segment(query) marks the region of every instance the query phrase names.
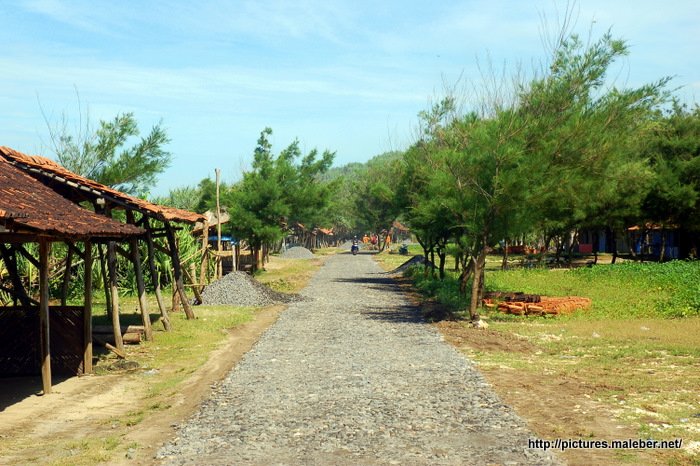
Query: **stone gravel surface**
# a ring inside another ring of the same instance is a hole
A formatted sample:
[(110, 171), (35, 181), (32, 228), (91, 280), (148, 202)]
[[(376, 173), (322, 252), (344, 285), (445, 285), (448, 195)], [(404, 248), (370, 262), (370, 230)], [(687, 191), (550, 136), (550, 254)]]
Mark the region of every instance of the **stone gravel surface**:
[(304, 247), (298, 246), (294, 246), (280, 253), (279, 257), (287, 259), (311, 259), (316, 258), (312, 251)]
[(235, 271), (228, 274), (206, 286), (202, 293), (202, 304), (207, 305), (257, 306), (265, 306), (280, 303), (288, 303), (299, 299), (299, 295), (288, 294), (275, 291), (265, 285), (258, 282), (248, 274), (242, 271)]
[(369, 255), (341, 254), (331, 257), (302, 293), (307, 299), (293, 303), (225, 379), (213, 387), (212, 393), (193, 417), (178, 427), (176, 436), (156, 454), (163, 464), (355, 465), (392, 464), (402, 465), (465, 464), (559, 464), (557, 459), (540, 450), (528, 449), (528, 438), (535, 438), (519, 417), (497, 397), (469, 360), (442, 340), (440, 334), (421, 320), (418, 313), (391, 279), (378, 268)]

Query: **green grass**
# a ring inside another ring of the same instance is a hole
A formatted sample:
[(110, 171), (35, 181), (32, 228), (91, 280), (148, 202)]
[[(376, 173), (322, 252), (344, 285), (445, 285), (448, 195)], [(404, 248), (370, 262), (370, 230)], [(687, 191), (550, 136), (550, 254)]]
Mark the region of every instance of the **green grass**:
[(627, 263), (612, 265), (601, 265), (568, 270), (564, 269), (523, 269), (489, 272), (486, 277), (486, 286), (489, 291), (520, 291), (551, 296), (564, 296), (573, 295), (591, 298), (593, 307), (585, 313), (593, 317), (610, 318), (624, 318), (657, 317), (673, 318), (700, 315), (700, 262), (673, 261), (668, 263)]

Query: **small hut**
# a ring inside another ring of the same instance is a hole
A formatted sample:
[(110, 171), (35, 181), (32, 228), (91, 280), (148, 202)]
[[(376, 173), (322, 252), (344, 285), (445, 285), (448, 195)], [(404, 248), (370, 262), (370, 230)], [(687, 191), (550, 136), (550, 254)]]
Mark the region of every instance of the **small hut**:
[[(173, 308), (177, 303), (181, 303), (188, 318), (194, 318), (194, 314), (185, 293), (183, 274), (178, 248), (176, 241), (174, 223), (194, 224), (204, 220), (204, 216), (196, 213), (152, 203), (146, 200), (134, 197), (69, 171), (52, 160), (39, 156), (31, 156), (0, 145), (0, 157), (67, 199), (77, 204), (85, 203), (90, 204), (96, 213), (110, 218), (115, 210), (125, 210), (127, 223), (143, 228), (146, 233), (143, 239), (148, 245), (148, 259), (150, 274), (164, 326), (168, 329), (170, 325), (166, 309), (161, 296), (159, 279), (154, 262), (154, 254), (156, 249), (160, 250), (171, 257), (173, 270)], [(138, 254), (137, 239), (130, 241), (130, 252), (115, 246), (107, 251), (107, 262), (114, 259), (115, 252), (130, 258), (136, 268), (140, 308), (143, 315), (147, 315), (143, 282), (140, 261)], [(144, 321), (148, 339), (151, 323)], [(165, 238), (165, 244), (156, 243), (156, 238)], [(114, 300), (116, 293), (112, 293), (111, 299)]]
[[(44, 394), (51, 392), (52, 361), (57, 371), (74, 375), (92, 371), (92, 338), (91, 334), (92, 272), (93, 243), (100, 242), (130, 241), (146, 233), (144, 229), (116, 221), (83, 208), (68, 200), (5, 160), (0, 159), (0, 252), (9, 279), (0, 285), (0, 289), (10, 296), (14, 305), (0, 308), (0, 375), (25, 375), (41, 371)], [(65, 242), (83, 259), (85, 266), (85, 294), (83, 307), (54, 306), (49, 304), (49, 256), (51, 247), (54, 242)], [(27, 292), (19, 275), (17, 258), (24, 257), (39, 270), (39, 296), (36, 300)], [(30, 243), (38, 243), (38, 257), (25, 246)], [(83, 243), (82, 251), (77, 243)]]

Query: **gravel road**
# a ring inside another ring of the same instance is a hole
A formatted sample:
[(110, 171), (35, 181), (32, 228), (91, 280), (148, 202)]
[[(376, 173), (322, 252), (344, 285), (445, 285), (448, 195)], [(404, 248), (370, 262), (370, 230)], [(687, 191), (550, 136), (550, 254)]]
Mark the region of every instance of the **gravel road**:
[(499, 400), (470, 361), (442, 340), (441, 335), (425, 323), (388, 276), (382, 273), (369, 255), (340, 254), (329, 258), (302, 294), (308, 299), (293, 303), (225, 379), (214, 386), (212, 394), (195, 415), (179, 427), (175, 438), (159, 450), (157, 457), (164, 464), (356, 465), (393, 464), (405, 465), (462, 464), (559, 464), (550, 454), (528, 448), (528, 438), (535, 438), (521, 419)]

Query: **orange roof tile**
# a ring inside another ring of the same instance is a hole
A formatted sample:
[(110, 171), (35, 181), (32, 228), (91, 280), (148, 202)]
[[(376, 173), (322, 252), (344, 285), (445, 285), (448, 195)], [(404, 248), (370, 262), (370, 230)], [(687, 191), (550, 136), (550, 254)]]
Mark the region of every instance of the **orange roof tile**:
[(73, 189), (80, 189), (75, 185), (84, 187), (102, 194), (107, 195), (123, 203), (132, 208), (152, 215), (163, 220), (190, 223), (195, 223), (204, 219), (203, 215), (181, 209), (155, 204), (143, 199), (132, 196), (69, 171), (57, 163), (45, 157), (24, 154), (8, 147), (0, 146), (0, 156), (34, 176), (37, 170), (59, 178), (58, 181)]
[(47, 235), (73, 239), (85, 239), (94, 237), (119, 238), (139, 235), (145, 233), (144, 230), (133, 225), (125, 224), (85, 209), (61, 196), (23, 171), (4, 160), (0, 159), (0, 223), (10, 232), (39, 233)]

